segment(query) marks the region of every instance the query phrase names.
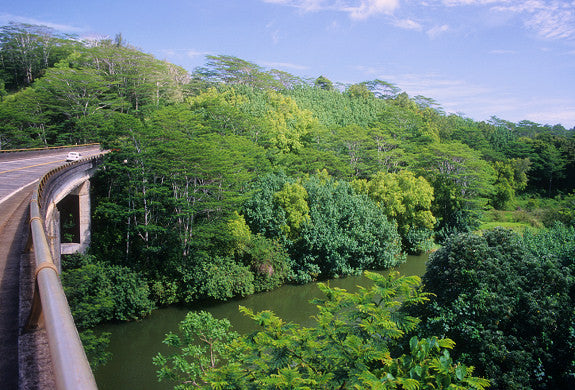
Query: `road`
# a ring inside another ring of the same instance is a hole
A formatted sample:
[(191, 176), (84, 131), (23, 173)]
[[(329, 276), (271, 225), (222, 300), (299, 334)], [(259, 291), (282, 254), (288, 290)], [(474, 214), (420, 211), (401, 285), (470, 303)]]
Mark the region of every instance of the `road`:
[[(2, 154), (0, 161), (0, 357), (0, 389), (4, 390), (19, 389), (19, 364), (20, 352), (18, 343), (20, 330), (20, 302), (21, 260), (27, 238), (27, 224), (29, 209), (29, 200), (38, 180), (50, 170), (66, 163), (66, 155), (71, 149), (60, 149), (49, 152), (27, 153), (10, 153)], [(82, 149), (82, 157), (88, 157), (100, 153), (98, 146), (88, 149)], [(30, 360), (36, 360), (36, 356), (32, 355)]]
[[(66, 163), (66, 155), (71, 149), (59, 149), (48, 153), (32, 156), (28, 156), (17, 153), (7, 155), (6, 159), (0, 160), (0, 215), (3, 211), (2, 203), (13, 195), (22, 188), (38, 180), (50, 170)], [(88, 157), (100, 153), (99, 145), (82, 152), (82, 157)]]

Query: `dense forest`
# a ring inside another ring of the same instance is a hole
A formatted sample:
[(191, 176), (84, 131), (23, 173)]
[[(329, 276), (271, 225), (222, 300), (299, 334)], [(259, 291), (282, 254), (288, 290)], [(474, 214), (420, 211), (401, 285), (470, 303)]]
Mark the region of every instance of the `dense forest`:
[[(156, 307), (207, 300), (224, 300), (274, 288), (285, 283), (303, 283), (388, 268), (403, 262), (406, 254), (433, 251), (421, 290), (411, 282), (380, 281), (380, 285), (399, 283), (397, 298), (423, 297), (397, 312), (407, 317), (393, 320), (405, 343), (389, 328), (380, 337), (397, 340), (382, 347), (396, 353), (421, 350), (449, 356), (475, 368), (473, 375), (488, 378), (493, 388), (568, 388), (575, 379), (575, 129), (526, 121), (514, 123), (495, 117), (483, 122), (445, 112), (435, 100), (421, 96), (411, 97), (394, 85), (379, 79), (343, 86), (322, 76), (306, 79), (227, 55), (206, 56), (205, 65), (190, 72), (127, 45), (123, 37), (86, 41), (40, 26), (11, 23), (0, 28), (0, 150), (98, 142), (109, 151), (92, 187), (93, 206), (92, 245), (87, 255), (66, 257), (62, 277), (78, 328), (94, 361), (106, 359), (99, 340), (89, 329), (100, 322), (133, 320), (149, 314)], [(271, 373), (301, 376), (302, 386), (353, 388), (353, 375), (312, 377), (322, 370), (312, 365), (296, 373), (287, 356), (262, 368), (262, 379)], [(486, 384), (447, 359), (445, 375), (465, 387), (481, 388)], [(236, 385), (246, 386), (245, 370), (218, 373), (204, 381), (237, 379)], [(364, 324), (353, 329), (343, 326), (357, 316), (339, 322), (344, 335), (368, 340)], [(372, 350), (373, 358), (355, 378), (373, 386), (365, 371), (384, 358)], [(251, 313), (272, 334), (280, 334), (275, 316), (265, 320)], [(334, 292), (327, 290), (325, 321), (335, 314)], [(419, 359), (395, 361), (396, 377)], [(338, 309), (345, 311), (360, 298), (339, 298)], [(286, 340), (310, 336), (281, 328)], [(261, 352), (244, 341), (237, 347), (261, 357)], [(331, 349), (326, 355), (343, 357), (342, 350)], [(409, 382), (388, 388), (411, 388)], [(390, 311), (394, 306), (386, 301), (380, 305)], [(317, 344), (326, 335), (316, 332)]]

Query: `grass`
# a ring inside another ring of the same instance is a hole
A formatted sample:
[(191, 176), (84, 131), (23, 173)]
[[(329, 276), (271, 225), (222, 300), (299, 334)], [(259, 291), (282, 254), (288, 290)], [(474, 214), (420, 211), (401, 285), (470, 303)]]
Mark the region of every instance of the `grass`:
[(526, 196), (517, 199), (511, 207), (514, 209), (500, 210), (490, 209), (483, 212), (480, 223), (479, 232), (499, 227), (508, 228), (513, 230), (519, 233), (523, 233), (526, 228), (532, 228), (539, 229), (551, 226), (558, 221), (570, 226), (575, 223), (575, 193), (570, 195), (560, 196), (553, 198), (542, 198)]
[(526, 228), (540, 228), (544, 225), (535, 213), (519, 208), (515, 210), (497, 210), (493, 209), (486, 211), (481, 219), (481, 223), (478, 230), (483, 231), (492, 229), (496, 227), (501, 227), (511, 229), (521, 234)]
[(531, 224), (523, 222), (508, 222), (492, 221), (490, 222), (482, 222), (478, 230), (483, 231), (492, 229), (496, 227), (500, 227), (510, 229), (515, 231), (521, 234), (525, 229), (534, 227)]

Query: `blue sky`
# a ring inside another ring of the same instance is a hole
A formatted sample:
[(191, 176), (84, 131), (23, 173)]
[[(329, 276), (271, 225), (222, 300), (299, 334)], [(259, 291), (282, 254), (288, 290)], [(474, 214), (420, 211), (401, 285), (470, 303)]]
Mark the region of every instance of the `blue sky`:
[(575, 128), (575, 0), (221, 0), (25, 0), (15, 1), (1, 0), (0, 25), (12, 21), (44, 25), (83, 37), (113, 37), (119, 32), (131, 44), (146, 52), (191, 70), (204, 64), (206, 54), (224, 54), (236, 56), (267, 68), (277, 68), (302, 77), (313, 78), (323, 75), (334, 82), (349, 83), (380, 79), (393, 83), (411, 96), (420, 95), (435, 99), (448, 112), (459, 113), (476, 120), (487, 120), (492, 116), (515, 122), (525, 119), (544, 124), (561, 124), (568, 128)]

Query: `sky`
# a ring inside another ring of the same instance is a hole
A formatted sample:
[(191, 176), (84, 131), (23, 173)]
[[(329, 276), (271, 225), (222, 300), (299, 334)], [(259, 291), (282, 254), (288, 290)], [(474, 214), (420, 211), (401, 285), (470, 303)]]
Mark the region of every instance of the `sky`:
[(157, 58), (177, 64), (190, 71), (205, 64), (205, 55), (232, 55), (270, 69), (275, 68), (306, 78), (314, 79), (321, 75), (336, 83), (350, 84), (377, 79), (392, 83), (411, 96), (421, 95), (436, 100), (447, 113), (455, 113), (480, 121), (488, 120), (493, 116), (513, 122), (524, 120), (553, 125), (560, 124), (569, 129), (575, 128), (575, 0), (221, 0), (0, 0), (0, 26), (13, 22), (45, 25), (82, 38), (114, 38), (119, 32), (128, 43)]

